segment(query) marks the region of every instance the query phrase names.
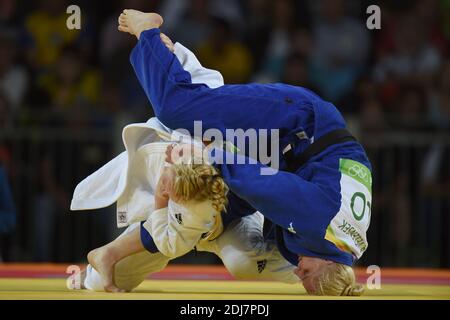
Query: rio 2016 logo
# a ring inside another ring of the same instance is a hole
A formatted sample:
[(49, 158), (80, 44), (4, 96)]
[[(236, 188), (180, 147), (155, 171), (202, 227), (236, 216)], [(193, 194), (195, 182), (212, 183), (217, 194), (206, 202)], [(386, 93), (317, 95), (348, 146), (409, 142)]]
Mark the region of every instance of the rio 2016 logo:
[(370, 183), (370, 176), (367, 172), (366, 170), (365, 170), (361, 167), (355, 164), (356, 165), (352, 165), (348, 170), (349, 175), (353, 176), (354, 177), (356, 176), (365, 181)]

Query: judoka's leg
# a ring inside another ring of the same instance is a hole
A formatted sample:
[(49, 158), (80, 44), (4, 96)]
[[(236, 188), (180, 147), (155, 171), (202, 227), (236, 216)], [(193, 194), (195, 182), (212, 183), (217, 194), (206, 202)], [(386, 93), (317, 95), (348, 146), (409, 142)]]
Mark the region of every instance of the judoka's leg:
[(314, 170), (312, 174), (315, 183), (308, 181), (296, 174), (280, 171), (272, 175), (261, 175), (262, 169), (271, 170), (260, 163), (250, 164), (249, 159), (237, 154), (226, 153), (221, 150), (214, 149), (210, 157), (225, 164), (217, 164), (225, 181), (231, 190), (238, 196), (249, 203), (252, 207), (262, 213), (273, 222), (285, 229), (293, 228), (303, 234), (316, 234), (319, 226), (326, 228), (332, 218), (339, 210), (341, 198), (340, 193), (340, 172), (334, 168), (321, 165), (320, 170)]
[[(150, 28), (141, 33), (137, 45), (132, 51), (130, 59), (138, 79), (147, 96), (151, 102), (156, 116), (167, 126), (172, 129), (186, 129), (194, 135), (194, 121), (201, 120), (203, 130), (214, 128), (225, 132), (225, 128), (241, 128), (245, 130), (249, 128), (276, 128), (274, 121), (274, 112), (280, 108), (280, 101), (254, 93), (255, 89), (251, 89), (246, 85), (226, 85), (216, 89), (212, 89), (203, 84), (193, 84), (190, 73), (185, 71), (175, 55), (168, 49), (161, 39), (159, 28)], [(127, 16), (123, 17), (131, 22), (137, 15)], [(258, 113), (258, 117), (253, 116)]]
[(254, 280), (277, 281), (288, 283), (298, 283), (299, 279), (294, 273), (295, 267), (282, 257), (273, 240), (265, 240), (263, 236), (263, 225), (264, 217), (258, 212), (253, 214), (232, 222), (226, 229), (220, 237), (209, 243), (205, 241), (200, 243), (197, 247), (199, 251), (206, 251), (214, 253), (221, 258), (226, 268), (236, 279), (243, 280)]
[[(118, 288), (127, 292), (131, 291), (144, 281), (150, 274), (158, 272), (165, 268), (170, 259), (160, 253), (152, 253), (145, 251), (132, 255), (121, 260), (114, 266), (114, 282)], [(103, 283), (102, 276), (90, 265), (88, 265), (86, 271), (86, 277), (84, 281), (84, 288), (94, 291), (105, 291)]]
[(114, 267), (116, 263), (125, 258), (134, 254), (137, 254), (146, 250), (141, 241), (140, 232), (140, 228), (134, 227), (120, 237), (117, 238), (113, 241), (99, 248), (92, 250), (87, 257), (89, 262), (95, 270), (97, 270), (102, 277), (103, 281), (103, 285), (106, 291), (114, 292), (123, 291), (118, 288), (117, 287), (114, 282)]
[[(158, 252), (156, 253), (151, 253), (147, 251), (134, 254), (123, 259), (116, 263), (114, 267), (114, 273), (113, 277), (115, 283), (118, 288), (126, 291), (130, 291), (139, 285), (149, 274), (157, 272), (165, 268), (170, 259)], [(91, 265), (88, 265), (86, 271), (86, 277), (84, 281), (84, 288), (95, 291), (104, 291), (103, 279), (100, 273), (95, 270)], [(129, 233), (136, 229), (140, 228), (140, 223), (135, 223), (127, 228), (119, 237)]]

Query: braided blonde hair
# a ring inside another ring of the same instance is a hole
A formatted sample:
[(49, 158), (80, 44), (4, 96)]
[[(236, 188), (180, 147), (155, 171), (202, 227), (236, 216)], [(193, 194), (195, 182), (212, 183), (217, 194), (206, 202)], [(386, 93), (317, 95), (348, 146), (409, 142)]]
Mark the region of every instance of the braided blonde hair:
[(174, 190), (176, 195), (183, 201), (195, 200), (200, 201), (207, 200), (211, 200), (213, 208), (219, 212), (223, 212), (226, 211), (228, 187), (219, 173), (213, 166), (205, 164), (174, 164), (172, 167), (175, 173)]
[(364, 287), (356, 282), (355, 275), (353, 269), (349, 266), (342, 264), (338, 263), (334, 263), (327, 266), (322, 274), (318, 278), (316, 289), (316, 294), (319, 295), (342, 296), (361, 296), (364, 291)]

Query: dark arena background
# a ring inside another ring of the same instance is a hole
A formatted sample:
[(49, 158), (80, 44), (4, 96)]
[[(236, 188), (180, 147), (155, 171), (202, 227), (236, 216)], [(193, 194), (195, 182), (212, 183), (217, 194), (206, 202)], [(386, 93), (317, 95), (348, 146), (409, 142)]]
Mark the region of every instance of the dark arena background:
[[(371, 223), (368, 233), (369, 248), (357, 265), (357, 278), (364, 285), (378, 265), (381, 277), (380, 288), (367, 289), (363, 298), (450, 299), (450, 0), (388, 1), (340, 0), (226, 0), (28, 1), (0, 0), (0, 299), (309, 299), (302, 286), (265, 282), (250, 282), (234, 280), (215, 255), (195, 251), (175, 260), (162, 272), (152, 275), (132, 293), (112, 294), (70, 290), (65, 284), (73, 265), (83, 268), (89, 251), (114, 239), (122, 231), (116, 227), (115, 205), (92, 212), (70, 212), (69, 207), (74, 187), (83, 179), (124, 150), (120, 132), (126, 124), (145, 121), (153, 116), (150, 104), (135, 76), (129, 61), (129, 55), (137, 40), (117, 31), (117, 18), (124, 8), (160, 13), (164, 18), (163, 32), (192, 50), (204, 66), (221, 71), (226, 83), (281, 82), (309, 88), (336, 105), (343, 114), (351, 131), (365, 147), (373, 166), (373, 202)], [(73, 3), (81, 9), (81, 29), (67, 29), (67, 7)], [(365, 9), (376, 3), (381, 10), (380, 29), (367, 27), (370, 15)]]

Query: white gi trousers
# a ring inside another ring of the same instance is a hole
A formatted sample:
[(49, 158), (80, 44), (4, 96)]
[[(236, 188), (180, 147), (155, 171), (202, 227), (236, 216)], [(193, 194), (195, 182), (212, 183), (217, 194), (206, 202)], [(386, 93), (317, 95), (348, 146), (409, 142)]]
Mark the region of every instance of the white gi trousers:
[[(295, 267), (282, 257), (275, 244), (274, 240), (264, 240), (263, 233), (263, 216), (259, 212), (231, 222), (221, 235), (213, 241), (200, 241), (197, 247), (197, 251), (204, 251), (213, 253), (220, 257), (229, 273), (238, 280), (254, 280), (277, 281), (288, 283), (297, 283), (301, 281), (293, 272)], [(129, 291), (135, 288), (147, 278), (150, 274), (158, 272), (165, 268), (171, 259), (160, 253), (151, 253), (147, 250), (120, 260), (115, 266), (114, 276), (116, 287)], [(88, 264), (84, 285), (87, 289), (97, 291), (104, 291), (100, 274)], [(140, 223), (134, 223), (127, 228), (122, 235), (140, 227)]]

